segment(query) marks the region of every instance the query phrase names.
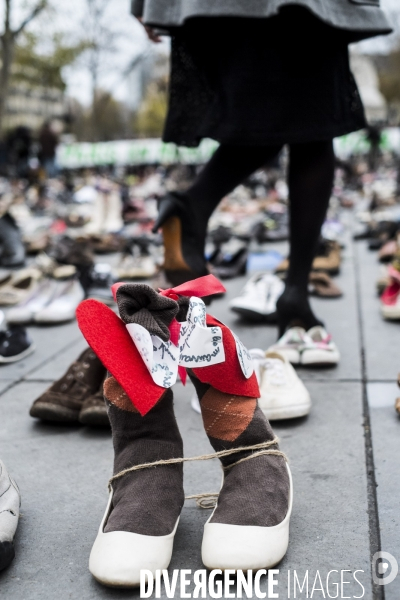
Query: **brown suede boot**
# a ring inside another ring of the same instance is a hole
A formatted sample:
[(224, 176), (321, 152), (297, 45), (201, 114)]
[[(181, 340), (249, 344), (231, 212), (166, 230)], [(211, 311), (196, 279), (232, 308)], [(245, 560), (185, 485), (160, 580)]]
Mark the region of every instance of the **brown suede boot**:
[(88, 397), (83, 403), (79, 415), (79, 421), (81, 424), (93, 427), (110, 427), (110, 423), (106, 404), (104, 399), (103, 386), (102, 383), (99, 389), (95, 394)]
[(62, 378), (51, 385), (33, 404), (30, 410), (31, 416), (45, 421), (71, 423), (78, 422), (81, 409), (85, 400), (97, 392), (102, 384), (106, 373), (105, 369), (100, 361), (92, 350), (88, 347), (69, 368)]

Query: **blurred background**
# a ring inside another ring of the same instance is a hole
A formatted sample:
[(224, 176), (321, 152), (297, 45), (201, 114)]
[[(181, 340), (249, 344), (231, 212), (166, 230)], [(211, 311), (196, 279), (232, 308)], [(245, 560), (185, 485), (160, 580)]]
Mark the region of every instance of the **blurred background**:
[[(19, 127), (24, 127), (34, 143), (44, 122), (51, 121), (63, 142), (91, 142), (143, 138), (156, 138), (161, 135), (167, 99), (169, 41), (166, 37), (162, 44), (153, 44), (148, 40), (142, 27), (129, 13), (129, 0), (72, 0), (67, 3), (57, 0), (2, 0), (0, 17), (2, 25), (1, 54), (0, 125), (3, 140), (7, 140)], [(391, 21), (396, 30), (392, 36), (353, 45), (353, 66), (371, 121), (398, 126), (400, 119), (400, 46), (399, 35), (400, 9), (397, 0), (383, 0), (382, 5), (391, 13)], [(31, 149), (30, 155), (35, 156), (35, 149)]]

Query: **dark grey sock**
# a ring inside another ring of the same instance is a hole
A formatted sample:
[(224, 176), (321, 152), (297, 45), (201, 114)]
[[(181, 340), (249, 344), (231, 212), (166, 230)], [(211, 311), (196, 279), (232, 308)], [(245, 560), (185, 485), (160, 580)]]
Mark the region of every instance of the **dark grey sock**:
[[(160, 536), (167, 535), (171, 533), (180, 514), (184, 501), (183, 478), (183, 465), (179, 464), (153, 467), (130, 473), (113, 482), (113, 507), (104, 530), (105, 532), (118, 531), (126, 531), (143, 535)], [(183, 457), (183, 445), (173, 410), (173, 395), (171, 390), (167, 390), (155, 407), (143, 417), (139, 413), (122, 409), (107, 401), (109, 408), (109, 418), (111, 424), (115, 456), (114, 463), (114, 475), (131, 466), (155, 461)]]
[(150, 334), (158, 336), (164, 341), (168, 341), (170, 336), (168, 327), (179, 312), (179, 307), (177, 301), (161, 295), (147, 284), (125, 284), (119, 287), (116, 294), (118, 307), (121, 318), (125, 323), (135, 323), (139, 324), (148, 330)]
[[(218, 506), (211, 520), (212, 523), (222, 523), (235, 525), (272, 527), (282, 522), (288, 512), (290, 487), (287, 467), (283, 457), (272, 455), (262, 455), (234, 466), (230, 469), (225, 470), (225, 478), (218, 502)], [(225, 450), (254, 445), (275, 439), (275, 435), (269, 423), (260, 409), (255, 399), (226, 395), (206, 384), (201, 383), (190, 370), (189, 375), (199, 396), (205, 428), (211, 444), (216, 452)], [(251, 454), (253, 451), (243, 451), (221, 459), (223, 466), (228, 466)], [(279, 449), (277, 444), (271, 449)]]

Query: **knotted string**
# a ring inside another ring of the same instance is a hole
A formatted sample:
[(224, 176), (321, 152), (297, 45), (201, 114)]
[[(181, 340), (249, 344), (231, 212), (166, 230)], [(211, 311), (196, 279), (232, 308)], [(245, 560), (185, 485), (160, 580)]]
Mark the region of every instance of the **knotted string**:
[[(242, 446), (234, 449), (224, 450), (210, 454), (193, 457), (183, 458), (174, 458), (136, 465), (123, 470), (111, 477), (108, 483), (108, 488), (111, 493), (112, 489), (112, 483), (117, 480), (132, 472), (154, 467), (166, 465), (179, 464), (190, 462), (211, 460), (217, 458), (223, 458), (230, 455), (241, 452), (254, 450), (257, 451), (229, 465), (221, 467), (226, 471), (241, 463), (263, 455), (270, 455), (281, 456), (284, 460), (288, 462), (286, 455), (282, 452), (276, 449), (270, 449), (270, 447), (278, 444), (279, 440), (276, 436), (273, 440), (249, 446)], [(186, 496), (186, 500), (196, 499), (198, 507), (209, 509), (214, 508), (220, 493), (203, 493), (194, 495)]]

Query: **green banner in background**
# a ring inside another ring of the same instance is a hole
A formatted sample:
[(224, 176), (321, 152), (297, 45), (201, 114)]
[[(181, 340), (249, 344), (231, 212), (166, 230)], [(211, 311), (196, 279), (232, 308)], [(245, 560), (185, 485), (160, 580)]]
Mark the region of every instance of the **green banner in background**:
[[(139, 140), (125, 140), (108, 142), (61, 144), (58, 149), (57, 158), (59, 166), (67, 169), (86, 168), (110, 165), (121, 166), (152, 164), (161, 164), (165, 165), (177, 163), (188, 164), (201, 164), (206, 162), (216, 150), (218, 143), (209, 139), (205, 139), (198, 148), (186, 148), (164, 143), (159, 139), (143, 139)], [(345, 159), (352, 155), (365, 154), (369, 149), (369, 143), (365, 131), (360, 131), (335, 139), (335, 151), (340, 158)], [(392, 151), (400, 156), (400, 128), (387, 128), (382, 130), (381, 149), (385, 151)]]

